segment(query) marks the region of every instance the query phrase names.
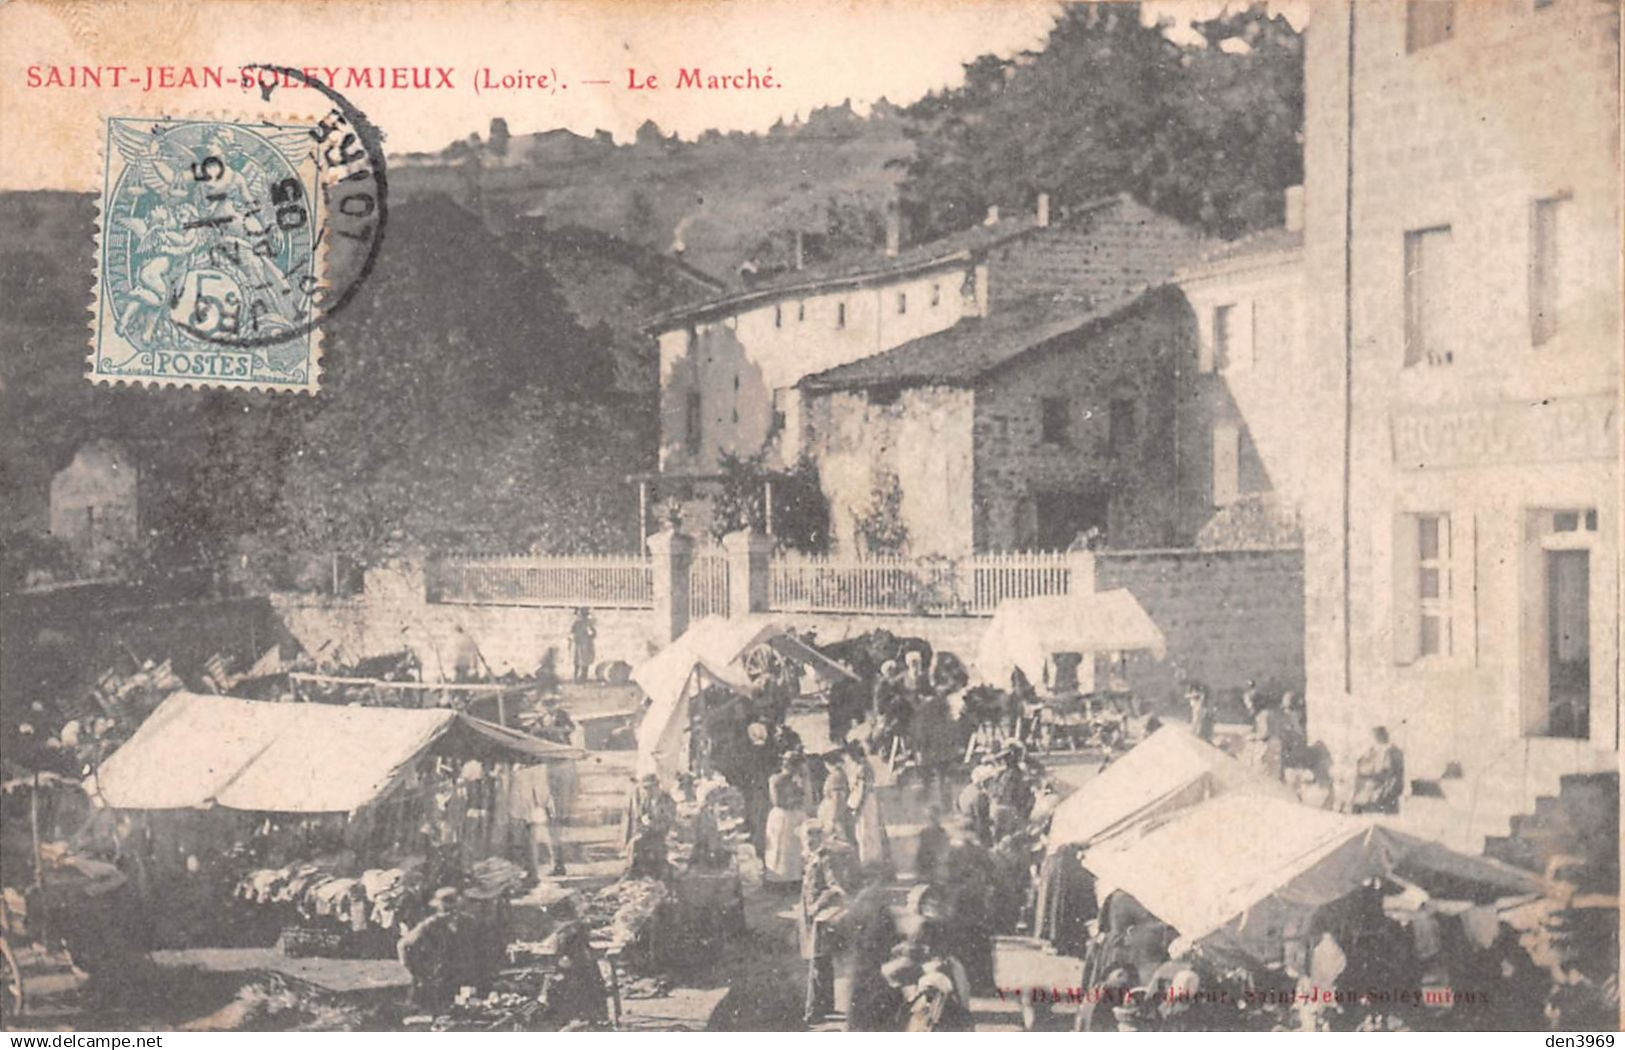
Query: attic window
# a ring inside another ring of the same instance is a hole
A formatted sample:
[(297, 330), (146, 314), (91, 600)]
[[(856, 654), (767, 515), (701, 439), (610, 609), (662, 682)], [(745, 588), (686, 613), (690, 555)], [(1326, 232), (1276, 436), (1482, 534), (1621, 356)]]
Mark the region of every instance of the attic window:
[(908, 304), (906, 292), (898, 292), (896, 299), (896, 310), (899, 315), (906, 314)]
[(839, 302), (836, 308), (836, 329), (843, 329), (846, 327), (847, 315), (847, 310), (845, 302)]
[(897, 403), (901, 390), (895, 386), (873, 388), (868, 391), (867, 399), (872, 406), (889, 406)]
[(804, 301), (798, 303), (797, 314), (797, 321), (800, 322), (805, 320), (805, 316), (806, 310)]
[(930, 299), (930, 305), (934, 307), (940, 305), (941, 297), (941, 288), (940, 283), (933, 283), (931, 286)]
[(782, 328), (783, 322), (783, 306), (777, 303), (774, 308), (774, 328)]

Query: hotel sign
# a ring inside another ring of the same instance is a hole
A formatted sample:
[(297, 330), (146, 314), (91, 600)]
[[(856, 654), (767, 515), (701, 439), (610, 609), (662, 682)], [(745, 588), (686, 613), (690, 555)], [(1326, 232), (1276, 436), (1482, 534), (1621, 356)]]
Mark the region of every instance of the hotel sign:
[(1438, 407), (1395, 414), (1391, 420), (1395, 466), (1405, 471), (1480, 465), (1616, 458), (1618, 449), (1616, 403), (1611, 395), (1594, 396), (1503, 402), (1484, 405)]

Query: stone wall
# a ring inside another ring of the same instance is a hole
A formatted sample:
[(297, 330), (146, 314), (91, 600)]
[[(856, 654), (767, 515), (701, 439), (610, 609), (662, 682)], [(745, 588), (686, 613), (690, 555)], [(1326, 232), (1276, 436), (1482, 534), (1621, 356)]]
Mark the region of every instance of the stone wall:
[(1134, 692), (1158, 705), (1158, 710), (1182, 717), (1182, 679), (1202, 681), (1227, 709), (1250, 678), (1266, 688), (1302, 690), (1304, 675), (1303, 557), (1300, 550), (1282, 550), (1098, 552), (1096, 557), (1097, 589), (1129, 588), (1166, 636), (1168, 659), (1157, 661), (1148, 654), (1131, 654), (1125, 671)]
[[(976, 467), (972, 494), (976, 507), (976, 548), (983, 550), (1065, 548), (1074, 535), (1045, 536), (1041, 531), (1044, 501), (1103, 499), (1107, 508), (1106, 535), (1111, 546), (1160, 548), (1186, 543), (1211, 512), (1209, 470), (1199, 439), (1208, 427), (1194, 415), (1203, 408), (1186, 394), (1194, 378), (1195, 322), (1178, 292), (1154, 293), (1109, 324), (1064, 336), (982, 381), (975, 394)], [(1112, 401), (1125, 399), (1133, 404), (1132, 436), (1115, 451), (1108, 445)], [(1045, 398), (1065, 398), (1067, 411), (1064, 441), (1045, 442), (1042, 417)]]
[(969, 391), (944, 387), (905, 389), (889, 399), (878, 399), (862, 391), (838, 392), (808, 398), (810, 450), (819, 462), (821, 482), (829, 504), (831, 531), (838, 551), (857, 552), (856, 520), (866, 512), (878, 486), (895, 481), (901, 490), (900, 522), (908, 532), (910, 554), (969, 554), (972, 542), (972, 507), (966, 480), (971, 474), (972, 395)]

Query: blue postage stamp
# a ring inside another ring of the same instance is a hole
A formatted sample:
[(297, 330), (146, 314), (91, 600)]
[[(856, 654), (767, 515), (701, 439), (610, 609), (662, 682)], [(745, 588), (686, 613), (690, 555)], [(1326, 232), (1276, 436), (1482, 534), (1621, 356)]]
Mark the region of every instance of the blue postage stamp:
[(319, 379), (322, 222), (319, 165), (310, 126), (224, 120), (115, 117), (107, 120), (98, 247), (98, 276), (88, 369), (92, 381), (251, 388), (315, 393)]

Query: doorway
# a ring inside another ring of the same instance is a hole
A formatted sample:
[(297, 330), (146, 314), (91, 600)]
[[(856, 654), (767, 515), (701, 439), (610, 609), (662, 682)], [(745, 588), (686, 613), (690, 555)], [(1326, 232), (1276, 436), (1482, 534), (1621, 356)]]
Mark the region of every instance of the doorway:
[(1585, 549), (1547, 550), (1544, 555), (1546, 583), (1548, 736), (1587, 739), (1590, 732), (1590, 551)]
[(1104, 492), (1087, 490), (1082, 492), (1058, 491), (1038, 493), (1035, 500), (1036, 520), (1035, 547), (1040, 550), (1059, 551), (1068, 549), (1079, 536), (1093, 528), (1105, 534), (1109, 515), (1109, 498)]

